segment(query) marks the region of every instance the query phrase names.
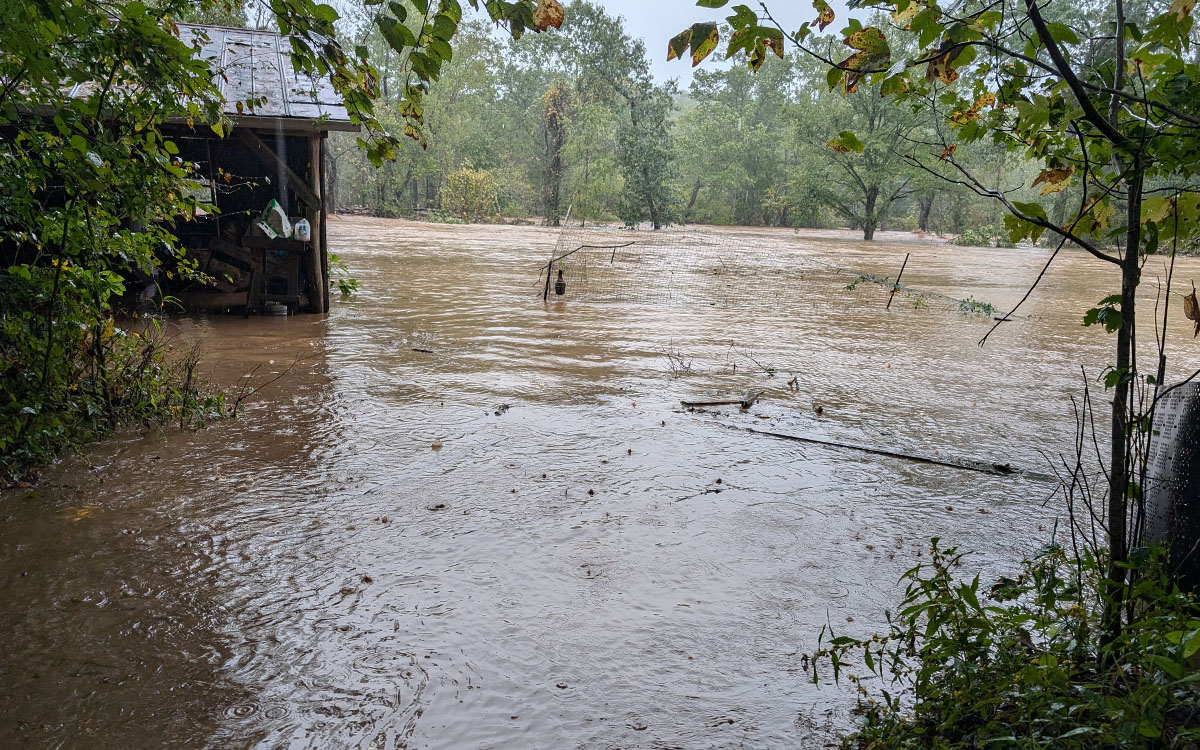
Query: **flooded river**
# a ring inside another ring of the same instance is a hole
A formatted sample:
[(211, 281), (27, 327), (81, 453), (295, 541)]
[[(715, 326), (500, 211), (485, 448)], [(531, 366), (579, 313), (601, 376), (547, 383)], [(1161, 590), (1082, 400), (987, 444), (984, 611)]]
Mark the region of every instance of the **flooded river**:
[[(834, 687), (813, 688), (799, 665), (825, 622), (859, 635), (875, 629), (898, 597), (897, 578), (935, 535), (974, 551), (969, 564), (990, 574), (1011, 570), (1021, 556), (1048, 540), (1060, 506), (1043, 504), (1055, 487), (1034, 476), (994, 476), (752, 434), (729, 426), (812, 436), (946, 458), (994, 461), (1039, 472), (1073, 437), (1070, 396), (1081, 391), (1081, 364), (1095, 376), (1109, 360), (1110, 337), (1079, 325), (1084, 311), (1114, 290), (1113, 270), (1078, 254), (1062, 258), (1016, 320), (979, 347), (988, 319), (908, 307), (746, 311), (723, 306), (541, 302), (542, 274), (557, 234), (538, 228), (460, 227), (340, 217), (330, 224), (330, 240), (363, 284), (326, 317), (179, 320), (178, 336), (203, 339), (212, 378), (224, 383), (275, 381), (251, 398), (243, 416), (199, 431), (119, 436), (49, 469), (41, 486), (0, 495), (0, 746), (40, 748), (649, 748), (820, 747), (829, 727), (846, 724), (851, 697)], [(797, 253), (888, 276), (911, 254), (904, 281), (920, 289), (1007, 306), (1017, 302), (1046, 259), (1045, 249), (970, 250), (888, 234), (866, 245), (849, 234), (736, 230), (742, 239), (772, 247), (778, 264)], [(1170, 373), (1198, 366), (1198, 348), (1174, 301)], [(723, 400), (765, 390), (755, 407), (684, 411), (679, 400)], [(1181, 260), (1176, 279), (1200, 278), (1200, 262)], [(673, 373), (665, 351), (684, 355), (692, 372)]]

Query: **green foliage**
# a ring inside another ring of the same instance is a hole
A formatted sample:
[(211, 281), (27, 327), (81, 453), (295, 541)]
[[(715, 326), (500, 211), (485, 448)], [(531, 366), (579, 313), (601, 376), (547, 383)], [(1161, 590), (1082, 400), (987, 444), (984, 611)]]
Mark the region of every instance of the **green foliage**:
[(1114, 295), (1103, 299), (1098, 307), (1090, 309), (1084, 316), (1083, 325), (1086, 327), (1099, 324), (1103, 324), (1107, 332), (1112, 333), (1120, 329), (1124, 318), (1120, 310), (1121, 295)]
[(441, 203), (443, 211), (453, 216), (478, 223), (482, 221), (496, 218), (498, 214), (498, 192), (495, 178), (489, 171), (473, 169), (468, 165), (447, 176), (441, 191)]
[(818, 650), (806, 660), (815, 682), (824, 674), (853, 683), (860, 695), (861, 727), (843, 740), (846, 746), (860, 748), (1132, 748), (1193, 747), (1200, 735), (1200, 672), (1193, 657), (1200, 648), (1200, 610), (1191, 596), (1181, 593), (1165, 570), (1165, 556), (1156, 551), (1139, 554), (1127, 600), (1132, 616), (1117, 641), (1101, 643), (1103, 561), (1070, 558), (1054, 544), (1023, 564), (1020, 574), (982, 590), (978, 575), (968, 581), (955, 577), (964, 555), (933, 540), (931, 562), (905, 572), (906, 594), (896, 614), (888, 613), (888, 632), (860, 639), (823, 629)]
[(351, 275), (349, 267), (337, 254), (331, 253), (329, 259), (329, 268), (330, 272), (329, 285), (331, 289), (336, 286), (343, 298), (352, 296), (360, 287), (360, 282)]
[[(852, 54), (839, 60), (819, 51), (826, 46), (810, 27), (823, 29), (833, 21), (833, 11), (823, 2), (815, 4), (818, 18), (789, 38), (802, 52), (824, 64), (827, 84), (849, 95), (865, 81), (877, 93), (915, 111), (939, 113), (938, 136), (914, 139), (935, 146), (926, 163), (910, 154), (910, 163), (964, 184), (1007, 207), (1006, 227), (1011, 243), (1055, 234), (1115, 263), (1118, 253), (1104, 251), (1105, 243), (1120, 239), (1128, 225), (1115, 216), (1120, 206), (1116, 184), (1130, 181), (1133, 167), (1140, 193), (1133, 206), (1146, 238), (1171, 236), (1185, 245), (1197, 232), (1200, 198), (1195, 190), (1200, 164), (1200, 68), (1191, 54), (1194, 4), (1181, 0), (1133, 20), (1132, 10), (1114, 43), (1097, 52), (1089, 41), (1114, 28), (1113, 6), (1075, 9), (973, 1), (948, 13), (936, 2), (891, 0), (874, 6), (891, 14), (866, 27), (852, 18), (840, 35)], [(990, 140), (1041, 165), (1026, 189), (1035, 200), (1010, 200), (1011, 187), (991, 187), (972, 170), (962, 170), (958, 146)], [(779, 32), (767, 11), (762, 15), (736, 4), (728, 17), (727, 56), (744, 56), (752, 70), (763, 62), (750, 51)], [(854, 153), (863, 142), (840, 134), (829, 143), (837, 152)], [(1064, 215), (1065, 205), (1044, 206), (1066, 192), (1075, 192), (1077, 211)], [(1034, 29), (1025, 47), (1019, 48), (1017, 27)], [(725, 7), (726, 3), (699, 2), (705, 8)], [(1051, 208), (1062, 214), (1061, 221), (1050, 219)], [(668, 54), (678, 54), (674, 40)], [(1140, 252), (1154, 252), (1147, 243)]]
[[(134, 305), (133, 293), (161, 278), (198, 278), (195, 263), (180, 249), (173, 233), (201, 210), (212, 213), (193, 190), (196, 166), (181, 159), (179, 147), (166, 135), (170, 126), (225, 136), (233, 124), (224, 116), (215, 70), (180, 40), (174, 18), (245, 22), (244, 5), (236, 0), (160, 0), (152, 5), (133, 0), (108, 3), (0, 3), (0, 221), (0, 462), (9, 473), (46, 459), (63, 448), (126, 423), (177, 422), (186, 427), (197, 417), (221, 413), (219, 396), (206, 395), (195, 377), (194, 352), (177, 357), (156, 335), (122, 331), (143, 326), (117, 316)], [(292, 64), (298, 72), (327, 77), (342, 96), (353, 120), (365, 128), (364, 147), (373, 161), (392, 155), (396, 143), (374, 116), (374, 70), (365, 59), (348, 57), (338, 42), (336, 10), (310, 0), (272, 0), (271, 18), (292, 41)]]
[[(364, 0), (363, 5), (371, 10), (371, 22), (388, 51), (399, 55), (398, 65), (402, 71), (398, 107), (404, 134), (424, 146), (428, 143), (425, 130), (425, 98), (431, 88), (441, 77), (444, 66), (452, 62), (463, 18), (463, 8), (459, 0), (412, 0), (386, 3), (382, 0)], [(563, 24), (563, 8), (557, 0), (516, 0), (512, 2), (467, 0), (471, 8), (484, 11), (492, 21), (505, 27), (514, 38), (520, 38), (528, 29), (539, 32)], [(363, 120), (368, 125), (376, 124), (370, 103), (375, 98), (379, 72), (367, 62), (369, 50), (363, 45), (357, 69), (365, 73), (362, 96), (347, 88), (338, 87), (349, 104), (360, 104), (369, 109), (370, 117)], [(374, 165), (396, 158), (396, 143), (390, 134), (383, 133), (367, 146)], [(310, 0), (281, 0), (284, 5), (291, 3), (331, 24), (339, 15), (328, 5), (313, 5)], [(290, 24), (280, 23), (284, 33), (291, 31)]]
[[(155, 274), (194, 277), (194, 265), (177, 247), (169, 230), (203, 207), (187, 188), (193, 166), (179, 160), (176, 146), (157, 127), (172, 115), (225, 128), (210, 68), (180, 41), (163, 15), (178, 6), (151, 9), (137, 1), (111, 8), (55, 4), (5, 4), (0, 12), (0, 77), (0, 133), (0, 235), (0, 417), (0, 462), (9, 473), (46, 459), (65, 446), (103, 432), (122, 422), (190, 421), (214, 406), (194, 378), (195, 363), (176, 363), (156, 335), (127, 335), (115, 321), (114, 310), (130, 279), (150, 279)], [(73, 98), (67, 94), (77, 84), (83, 93)]]
[[(54, 324), (58, 330), (50, 349), (42, 332), (44, 293), (51, 283), (49, 269), (35, 269), (36, 284), (32, 286), (10, 275), (0, 276), (0, 315), (3, 322), (0, 338), (0, 471), (11, 477), (20, 476), (31, 467), (47, 461), (65, 448), (105, 435), (120, 424), (138, 427), (169, 423), (188, 428), (226, 414), (225, 395), (207, 386), (196, 372), (201, 353), (195, 347), (176, 352), (153, 319), (144, 324), (120, 322), (91, 305), (84, 295), (96, 291), (87, 271), (70, 266), (62, 272), (62, 292), (57, 300)], [(134, 325), (137, 330), (125, 330), (122, 325)], [(99, 292), (104, 295), (115, 291), (115, 287)], [(110, 273), (106, 284), (116, 284)]]
[(959, 246), (976, 247), (1013, 247), (1014, 245), (1009, 239), (1002, 225), (993, 224), (974, 227), (968, 227), (955, 237), (952, 243)]
[(961, 312), (968, 315), (981, 315), (991, 317), (997, 313), (997, 308), (992, 304), (975, 300), (971, 295), (965, 299), (960, 301), (959, 307)]
[(451, 215), (435, 209), (430, 211), (425, 218), (431, 223), (453, 225), (463, 225), (469, 223), (468, 220), (458, 216)]
[[(490, 26), (464, 20), (456, 34), (454, 59), (442, 65), (437, 83), (423, 97), (421, 134), (427, 147), (398, 149), (394, 161), (372, 170), (367, 155), (354, 152), (351, 137), (331, 138), (336, 168), (336, 194), (340, 205), (362, 204), (383, 215), (429, 215), (431, 207), (449, 214), (462, 213), (444, 205), (448, 178), (464, 168), (490, 172), (496, 185), (498, 213), (505, 216), (545, 215), (550, 223), (569, 208), (574, 219), (607, 221), (617, 217), (665, 222), (676, 213), (671, 164), (675, 156), (670, 133), (670, 91), (653, 83), (644, 46), (627, 32), (622, 22), (594, 3), (578, 2), (567, 8), (561, 33), (526, 36), (499, 44)], [(388, 58), (388, 44), (372, 28), (365, 28), (366, 48), (379, 63), (381, 98), (402, 107), (400, 88), (409, 75), (405, 62)], [(397, 130), (405, 126), (405, 118), (381, 113), (381, 119)]]

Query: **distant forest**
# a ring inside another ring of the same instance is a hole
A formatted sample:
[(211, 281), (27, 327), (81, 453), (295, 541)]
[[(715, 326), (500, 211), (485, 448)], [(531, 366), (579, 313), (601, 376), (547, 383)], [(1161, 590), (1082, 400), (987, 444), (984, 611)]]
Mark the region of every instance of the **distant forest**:
[[(452, 55), (424, 102), (426, 148), (411, 140), (392, 161), (373, 166), (353, 134), (332, 134), (328, 154), (329, 197), (335, 210), (446, 221), (491, 222), (521, 220), (558, 225), (569, 215), (571, 223), (671, 223), (859, 229), (869, 240), (877, 230), (917, 230), (962, 236), (963, 244), (1005, 244), (1002, 206), (934, 176), (943, 166), (929, 148), (936, 113), (897, 108), (864, 80), (853, 97), (827, 85), (825, 66), (799, 53), (770, 58), (756, 74), (742, 65), (700, 67), (687, 91), (653, 81), (649, 57), (667, 50), (649, 50), (598, 3), (579, 0), (568, 5), (562, 31), (512, 39), (484, 21), (463, 22)], [(377, 115), (397, 133), (405, 129), (398, 107), (411, 72), (397, 61), (366, 8), (350, 6), (342, 18), (343, 44), (366, 49), (379, 70)], [(956, 159), (1005, 189), (1037, 195), (1029, 187), (1040, 169), (985, 141), (959, 147)], [(256, 25), (235, 3), (229, 14), (193, 19), (239, 25)], [(1065, 189), (1054, 198), (1060, 213), (1077, 197)], [(854, 148), (843, 147), (838, 134), (853, 133)]]
[[(649, 54), (666, 54), (666, 43), (652, 51), (595, 2), (570, 3), (561, 32), (508, 39), (483, 23), (463, 25), (453, 56), (425, 101), (427, 149), (412, 143), (395, 161), (373, 169), (351, 135), (339, 134), (331, 140), (329, 172), (333, 199), (339, 210), (357, 209), (378, 215), (490, 221), (521, 218), (557, 225), (569, 210), (571, 221), (861, 228), (869, 238), (876, 229), (922, 230), (957, 234), (971, 227), (980, 244), (1000, 237), (1002, 209), (968, 191), (956, 189), (908, 161), (933, 118), (897, 107), (871, 90), (847, 97), (827, 86), (825, 67), (800, 53), (770, 59), (756, 74), (742, 65), (699, 67), (687, 91), (653, 82)], [(956, 154), (992, 174), (1027, 184), (1038, 175), (1036, 167), (1013, 164), (1002, 148), (976, 148)], [(396, 98), (406, 71), (389, 64), (385, 42), (364, 22), (365, 42), (380, 67), (382, 99)], [(842, 131), (853, 131), (865, 146), (861, 153), (835, 150), (828, 142)], [(395, 127), (403, 127), (394, 107), (380, 106)]]

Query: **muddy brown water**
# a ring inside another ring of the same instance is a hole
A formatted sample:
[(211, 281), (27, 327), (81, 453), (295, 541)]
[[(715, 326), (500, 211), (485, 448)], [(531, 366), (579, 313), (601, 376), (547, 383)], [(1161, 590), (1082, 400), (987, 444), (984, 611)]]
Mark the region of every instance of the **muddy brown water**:
[[(721, 427), (748, 426), (936, 455), (1001, 461), (1036, 470), (1072, 441), (1071, 395), (1080, 393), (1080, 365), (1097, 374), (1108, 361), (1109, 336), (1079, 325), (1083, 311), (1111, 292), (1112, 270), (1079, 254), (1063, 257), (1024, 310), (1033, 317), (1003, 325), (984, 349), (975, 345), (988, 324), (979, 318), (911, 309), (802, 312), (684, 306), (541, 302), (539, 274), (557, 235), (538, 228), (457, 227), (341, 217), (330, 225), (330, 239), (364, 284), (362, 292), (324, 317), (176, 320), (178, 336), (203, 340), (212, 377), (227, 384), (250, 372), (258, 383), (291, 368), (252, 399), (243, 416), (199, 431), (120, 435), (48, 469), (43, 485), (0, 495), (0, 747), (143, 748), (811, 747), (849, 720), (847, 692), (811, 685), (799, 662), (825, 623), (859, 635), (875, 629), (899, 593), (895, 582), (933, 535), (972, 549), (971, 570), (1001, 573), (1048, 539), (1060, 509), (1038, 478), (992, 476), (762, 437)], [(1044, 249), (968, 250), (889, 233), (867, 244), (849, 234), (737, 230), (776, 250), (778, 263), (799, 252), (889, 276), (911, 251), (905, 280), (923, 289), (1005, 305), (1017, 301), (1046, 259)], [(1200, 358), (1175, 301), (1170, 373), (1183, 373)], [(688, 413), (677, 402), (739, 396), (753, 388), (767, 393), (754, 409)], [(692, 373), (674, 376), (661, 353), (672, 348), (692, 358)], [(1200, 277), (1200, 262), (1181, 260), (1176, 278)]]

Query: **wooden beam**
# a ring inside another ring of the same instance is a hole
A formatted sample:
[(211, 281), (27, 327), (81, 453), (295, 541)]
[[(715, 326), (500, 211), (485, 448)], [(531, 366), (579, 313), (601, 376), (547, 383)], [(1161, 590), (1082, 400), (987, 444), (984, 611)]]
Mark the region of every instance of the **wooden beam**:
[(266, 166), (279, 169), (288, 177), (289, 183), (288, 187), (295, 192), (298, 198), (307, 205), (310, 210), (319, 211), (321, 207), (321, 200), (309, 185), (308, 181), (296, 174), (283, 159), (261, 140), (253, 131), (242, 128), (235, 128), (234, 132), (255, 154)]
[(310, 281), (309, 299), (311, 311), (318, 314), (326, 312), (326, 297), (327, 287), (324, 270), (324, 248), (322, 240), (322, 201), (320, 195), (322, 188), (320, 180), (321, 139), (318, 134), (309, 138), (309, 173), (311, 180), (310, 190), (316, 198), (316, 202), (308, 207), (307, 217), (310, 224), (309, 260), (308, 264)]
[(327, 313), (330, 308), (330, 287), (329, 252), (326, 229), (328, 224), (327, 211), (328, 200), (326, 163), (327, 155), (326, 141), (327, 133), (322, 133), (320, 137), (320, 152), (319, 187), (318, 192), (322, 200), (322, 207), (320, 213), (320, 225), (319, 238), (322, 250), (322, 266), (324, 281), (324, 306)]

